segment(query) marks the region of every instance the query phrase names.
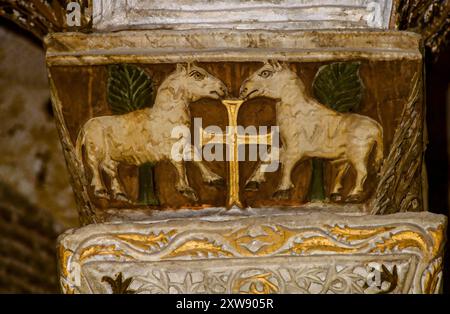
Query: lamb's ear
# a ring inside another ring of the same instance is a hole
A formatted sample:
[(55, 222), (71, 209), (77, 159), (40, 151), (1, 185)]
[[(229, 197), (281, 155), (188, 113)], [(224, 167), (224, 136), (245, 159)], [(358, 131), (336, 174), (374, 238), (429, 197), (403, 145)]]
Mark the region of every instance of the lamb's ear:
[(191, 61), (187, 63), (187, 72), (190, 73), (193, 67), (198, 67), (198, 66), (196, 61)]
[(185, 65), (181, 63), (177, 63), (176, 70), (176, 71), (180, 73), (182, 72), (186, 72), (187, 70), (186, 65)]
[(268, 64), (272, 66), (275, 70), (277, 70), (281, 69), (281, 65), (277, 60), (269, 59), (268, 62)]
[(287, 62), (281, 62), (281, 67), (284, 69), (289, 69), (290, 68), (290, 64)]

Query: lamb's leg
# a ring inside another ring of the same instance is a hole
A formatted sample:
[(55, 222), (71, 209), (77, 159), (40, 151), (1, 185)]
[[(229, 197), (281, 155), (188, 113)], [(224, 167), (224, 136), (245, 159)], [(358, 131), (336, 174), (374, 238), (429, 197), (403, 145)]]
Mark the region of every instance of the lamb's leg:
[(269, 171), (276, 171), (278, 168), (278, 162), (280, 153), (280, 149), (277, 147), (270, 147), (265, 153), (261, 161), (257, 165), (255, 169), (252, 174), (246, 182), (245, 189), (248, 191), (255, 191), (259, 190), (261, 183), (266, 181), (265, 175), (268, 170), (276, 163), (275, 169), (273, 168)]
[(197, 165), (201, 173), (204, 182), (211, 185), (222, 186), (226, 183), (225, 182), (223, 178), (215, 173), (206, 166), (203, 161), (197, 161), (195, 164)]
[[(207, 167), (204, 160), (194, 160), (195, 165), (199, 168), (202, 178), (204, 182), (210, 185), (221, 186), (223, 186), (225, 183), (224, 179), (220, 176), (215, 173)], [(191, 145), (191, 151), (193, 152), (195, 151), (195, 147)]]
[(247, 181), (245, 186), (245, 190), (250, 191), (255, 191), (259, 190), (260, 184), (264, 182), (265, 182), (265, 173), (261, 170), (263, 163), (261, 162), (260, 161), (250, 177)]
[(186, 172), (184, 165), (185, 164), (181, 161), (179, 162), (172, 160), (172, 164), (173, 164), (177, 171), (178, 179), (175, 188), (186, 197), (194, 201), (195, 201), (199, 200), (194, 190), (190, 187), (187, 179)]
[(338, 165), (338, 171), (335, 180), (334, 179), (333, 189), (331, 193), (331, 199), (335, 201), (340, 201), (342, 197), (340, 193), (341, 190), (343, 186), (342, 185), (342, 180), (349, 167), (349, 162), (345, 161)]
[(113, 198), (117, 200), (130, 202), (129, 201), (127, 197), (126, 193), (123, 188), (119, 181), (117, 168), (119, 163), (111, 160), (108, 160), (104, 162), (103, 161), (102, 166), (104, 170), (109, 176), (111, 179), (111, 190)]
[(108, 198), (108, 195), (107, 190), (102, 181), (99, 166), (99, 162), (94, 158), (88, 155), (87, 162), (87, 164), (91, 170), (92, 174), (91, 186), (95, 187), (94, 188), (94, 195), (99, 198)]
[(361, 200), (361, 196), (363, 192), (363, 188), (365, 181), (367, 177), (367, 166), (363, 158), (361, 158), (361, 159), (353, 161), (352, 163), (356, 171), (356, 178), (354, 187), (350, 193), (348, 197), (349, 202), (350, 201), (357, 202)]
[(368, 142), (363, 145), (359, 145), (355, 144), (348, 147), (349, 151), (347, 153), (350, 159), (350, 161), (356, 172), (355, 184), (353, 188), (349, 194), (347, 200), (353, 202), (359, 202), (363, 193), (364, 185), (368, 173), (367, 166), (369, 157), (372, 147), (372, 143)]
[(281, 163), (282, 171), (282, 178), (277, 190), (274, 194), (274, 198), (281, 199), (288, 199), (290, 196), (290, 191), (293, 186), (291, 179), (291, 173), (296, 161), (301, 158), (295, 158), (294, 155), (290, 155), (285, 153), (282, 154), (280, 159)]

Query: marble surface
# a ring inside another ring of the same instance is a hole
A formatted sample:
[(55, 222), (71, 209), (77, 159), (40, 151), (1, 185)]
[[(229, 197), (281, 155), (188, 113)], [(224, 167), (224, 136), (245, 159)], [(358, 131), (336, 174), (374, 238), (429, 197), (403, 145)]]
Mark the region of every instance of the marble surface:
[(237, 0), (198, 0), (194, 1), (182, 0), (167, 1), (141, 0), (93, 0), (93, 27), (98, 31), (128, 29), (187, 29), (200, 28), (204, 29), (217, 28), (240, 29), (334, 29), (353, 28), (366, 29), (370, 28), (387, 29), (389, 25), (392, 8), (392, 0), (305, 0), (301, 1), (289, 0), (265, 0), (261, 1)]

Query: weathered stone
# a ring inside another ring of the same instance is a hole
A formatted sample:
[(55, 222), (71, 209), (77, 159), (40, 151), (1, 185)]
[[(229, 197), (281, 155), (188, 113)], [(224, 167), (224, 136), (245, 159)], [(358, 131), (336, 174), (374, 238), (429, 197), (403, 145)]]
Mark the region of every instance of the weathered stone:
[[(321, 3), (311, 7), (305, 2), (290, 10), (291, 22), (286, 24), (288, 0), (262, 8), (255, 3), (233, 2), (226, 8), (236, 9), (249, 4), (253, 7), (217, 21), (216, 11), (206, 11), (209, 3), (184, 3), (175, 11), (171, 5), (153, 2), (97, 1), (94, 5), (93, 28), (105, 30), (143, 28), (147, 30), (89, 34), (54, 34), (47, 37), (46, 45), (53, 104), (83, 223), (103, 223), (67, 233), (60, 239), (61, 284), (65, 292), (265, 293), (278, 292), (329, 293), (437, 293), (441, 288), (443, 247), (446, 222), (445, 217), (424, 213), (385, 214), (427, 211), (427, 187), (423, 156), (425, 148), (423, 78), (423, 49), (419, 35), (405, 32), (352, 30), (348, 28), (366, 28), (367, 16), (362, 16), (363, 1), (358, 8), (341, 8), (342, 21), (335, 18), (331, 30), (322, 30), (339, 8)], [(199, 134), (197, 147), (202, 155), (209, 144), (217, 152), (225, 145), (227, 159), (190, 159), (195, 142), (178, 146), (177, 138), (191, 139), (191, 130)], [(269, 146), (271, 151), (252, 160), (239, 160), (239, 145)], [(240, 125), (275, 127), (264, 134), (247, 134), (236, 131)], [(382, 1), (384, 16), (374, 28), (387, 28), (391, 3)], [(204, 119), (206, 128), (195, 126), (196, 118)], [(272, 171), (265, 171), (273, 160), (279, 167)], [(224, 28), (209, 28), (212, 19)], [(254, 15), (259, 17), (246, 24), (241, 22)], [(190, 135), (174, 133), (180, 127)], [(282, 23), (266, 23), (271, 19)], [(217, 9), (224, 3), (216, 1)]]
[[(201, 218), (143, 221), (132, 223), (117, 222), (88, 226), (67, 232), (61, 236), (59, 241), (61, 284), (65, 293), (186, 293), (439, 293), (442, 282), (442, 262), (445, 239), (446, 217), (427, 213), (406, 213), (380, 216), (340, 215), (313, 211), (307, 211), (260, 215), (251, 213), (214, 215)], [(120, 292), (114, 290), (114, 281), (120, 273), (120, 280), (131, 278), (131, 284)]]
[(2, 150), (0, 157), (0, 182), (11, 189), (17, 194), (26, 196), (28, 202), (39, 208), (45, 208), (58, 224), (60, 229), (77, 225), (77, 216), (71, 209), (75, 204), (64, 161), (51, 107), (49, 88), (45, 64), (45, 54), (39, 46), (3, 27), (0, 30), (0, 38), (3, 44), (0, 50), (0, 144)]
[(165, 2), (150, 0), (139, 0), (135, 1), (125, 0), (94, 0), (92, 5), (93, 9), (93, 27), (98, 30), (105, 30), (130, 29), (135, 28), (156, 29), (160, 28), (171, 29), (217, 28), (241, 29), (311, 29), (362, 28), (388, 28), (392, 7), (392, 0), (346, 0), (342, 1), (316, 0), (297, 1), (287, 0), (244, 1), (240, 0), (193, 1), (179, 0)]
[[(408, 29), (422, 32), (426, 45), (436, 52), (448, 39), (447, 23), (448, 1), (437, 6), (437, 1), (308, 1), (183, 1), (80, 0), (70, 4), (78, 17), (76, 25), (70, 25), (63, 4), (40, 6), (36, 13), (30, 11), (36, 1), (5, 1), (10, 6), (0, 12), (40, 37), (55, 30), (98, 31), (93, 34), (51, 34), (46, 41), (52, 100), (59, 132), (83, 224), (105, 222), (65, 233), (60, 239), (61, 285), (65, 292), (261, 293), (291, 292), (314, 293), (435, 293), (440, 291), (446, 218), (428, 213), (387, 214), (427, 210), (427, 183), (423, 158), (426, 142), (423, 84), (423, 48), (420, 37), (412, 33), (385, 31), (380, 29)], [(198, 116), (206, 120), (208, 128), (199, 127), (200, 151), (213, 144), (215, 152), (225, 145), (228, 160), (186, 160), (185, 145), (180, 159), (173, 156), (174, 130), (181, 125), (189, 134)], [(270, 146), (270, 151), (254, 160), (238, 161), (240, 145)], [(242, 134), (235, 130), (241, 125), (279, 127), (265, 134)], [(272, 174), (259, 171), (275, 160), (279, 168)], [(100, 31), (144, 29), (138, 32), (99, 33)]]

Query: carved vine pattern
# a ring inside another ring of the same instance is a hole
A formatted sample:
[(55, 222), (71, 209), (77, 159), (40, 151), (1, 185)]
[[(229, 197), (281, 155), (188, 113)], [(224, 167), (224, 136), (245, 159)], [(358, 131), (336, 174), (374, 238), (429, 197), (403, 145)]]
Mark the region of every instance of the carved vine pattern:
[[(251, 231), (252, 227), (248, 226), (234, 230), (210, 231), (204, 230), (200, 233), (193, 231), (161, 230), (157, 232), (125, 234), (119, 232), (92, 236), (80, 243), (74, 253), (64, 257), (64, 249), (60, 252), (62, 287), (64, 291), (77, 290), (76, 282), (80, 282), (80, 270), (83, 263), (99, 261), (131, 261), (148, 262), (172, 260), (219, 259), (244, 257), (251, 258), (274, 256), (298, 256), (363, 254), (365, 256), (378, 256), (392, 253), (414, 255), (418, 257), (420, 261), (415, 277), (420, 281), (414, 284), (416, 291), (431, 293), (440, 287), (440, 279), (442, 275), (442, 254), (444, 238), (443, 228), (423, 230), (418, 226), (393, 224), (382, 226), (361, 227), (336, 225), (319, 228), (306, 228), (292, 229), (283, 225), (263, 225), (261, 229)], [(250, 290), (268, 292), (276, 292), (268, 281), (270, 276), (264, 271), (253, 278), (242, 279), (240, 286), (247, 284)], [(160, 285), (164, 285), (165, 281), (158, 276)], [(165, 286), (160, 289), (165, 291), (171, 287)], [(390, 274), (388, 278), (393, 278), (394, 274)], [(100, 237), (103, 244), (98, 244)]]
[[(384, 280), (385, 286), (381, 287), (375, 286), (371, 288), (364, 284), (366, 276), (358, 272), (356, 265), (334, 265), (328, 268), (322, 265), (313, 267), (301, 266), (284, 266), (276, 269), (255, 267), (238, 270), (230, 270), (219, 272), (210, 271), (194, 272), (186, 272), (181, 282), (172, 281), (170, 277), (171, 271), (155, 270), (147, 276), (138, 276), (133, 279), (136, 287), (135, 293), (172, 293), (185, 294), (224, 293), (247, 294), (269, 294), (290, 292), (307, 294), (314, 293), (367, 293), (374, 294), (396, 292), (398, 278), (394, 278), (394, 281)], [(389, 274), (388, 266), (395, 272), (396, 266), (388, 262), (383, 267)], [(408, 263), (404, 261), (403, 265), (408, 267)]]
[(87, 190), (88, 184), (78, 170), (82, 168), (75, 154), (75, 149), (73, 144), (70, 140), (69, 132), (66, 126), (62, 109), (62, 104), (57, 92), (56, 86), (49, 72), (49, 77), (51, 97), (56, 124), (61, 141), (66, 164), (70, 174), (71, 185), (73, 189), (78, 206), (77, 205), (80, 222), (83, 225), (99, 222), (95, 214), (95, 207), (91, 201)]
[(423, 114), (419, 114), (422, 109), (422, 99), (419, 92), (422, 88), (422, 80), (420, 79), (421, 71), (414, 76), (412, 81), (410, 94), (408, 100), (403, 109), (400, 122), (396, 129), (391, 147), (388, 155), (383, 162), (380, 174), (380, 178), (373, 198), (370, 203), (371, 214), (391, 214), (397, 212), (417, 211), (426, 210), (426, 204), (424, 204), (422, 175), (423, 159), (423, 154), (425, 150), (425, 142), (423, 136)]

